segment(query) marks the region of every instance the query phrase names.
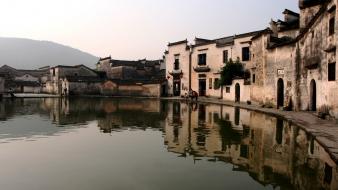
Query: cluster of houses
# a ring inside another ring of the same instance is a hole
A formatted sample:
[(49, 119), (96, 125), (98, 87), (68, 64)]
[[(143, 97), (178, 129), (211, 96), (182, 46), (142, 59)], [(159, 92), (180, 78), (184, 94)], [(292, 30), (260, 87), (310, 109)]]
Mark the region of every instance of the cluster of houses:
[(160, 97), (165, 87), (165, 73), (162, 60), (152, 61), (145, 60), (133, 61), (112, 60), (110, 56), (106, 58), (101, 58), (96, 65), (97, 69), (92, 69), (84, 65), (68, 66), (61, 65), (53, 67), (46, 67), (35, 70), (24, 70), (16, 69), (6, 65), (0, 67), (0, 94), (9, 93), (42, 93), (53, 94), (62, 96), (75, 95), (94, 95), (117, 96), (143, 96)]
[[(46, 67), (35, 70), (19, 70), (5, 65), (0, 68), (0, 94), (7, 92), (38, 93), (45, 93), (63, 95), (83, 95), (144, 96), (158, 97), (163, 96), (176, 96), (180, 97), (188, 95), (190, 90), (198, 92), (199, 96), (212, 97), (230, 101), (243, 102), (298, 111), (302, 110), (317, 111), (338, 117), (338, 107), (337, 56), (337, 21), (336, 17), (338, 0), (299, 0), (300, 14), (289, 10), (284, 10), (284, 20), (271, 20), (270, 25), (267, 29), (213, 39), (195, 38), (194, 44), (190, 44), (187, 40), (169, 43), (163, 60), (150, 61), (146, 60), (131, 61), (115, 60), (110, 57), (101, 58), (96, 65), (96, 69), (92, 69), (83, 65)], [(232, 85), (220, 85), (222, 69), (230, 60), (242, 64), (247, 74), (233, 78)]]
[[(338, 117), (338, 89), (336, 61), (337, 47), (337, 0), (299, 0), (300, 14), (286, 9), (283, 13), (284, 20), (271, 20), (269, 27), (263, 30), (240, 34), (212, 40), (196, 38), (193, 46), (186, 40), (170, 43), (165, 53), (166, 73), (168, 84), (168, 94), (172, 96), (185, 96), (191, 89), (198, 92), (200, 96), (216, 97), (224, 100), (245, 102), (294, 110), (301, 110), (320, 111)], [(221, 86), (217, 85), (221, 77), (221, 70), (229, 60), (238, 60), (250, 74), (245, 77), (240, 76), (234, 79), (231, 85)]]

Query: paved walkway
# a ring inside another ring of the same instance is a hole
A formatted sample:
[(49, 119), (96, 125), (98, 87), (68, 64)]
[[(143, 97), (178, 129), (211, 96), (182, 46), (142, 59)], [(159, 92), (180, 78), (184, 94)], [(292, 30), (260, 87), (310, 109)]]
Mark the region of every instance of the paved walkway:
[[(237, 103), (211, 98), (199, 98), (199, 102), (217, 104), (225, 105), (234, 107), (238, 107), (267, 114), (282, 118), (301, 128), (307, 132), (313, 135), (316, 139), (326, 150), (330, 155), (333, 160), (338, 164), (338, 120), (323, 120), (318, 118), (314, 113), (308, 112), (303, 112), (283, 111), (275, 109), (265, 108), (258, 107), (257, 105), (249, 105), (242, 103)], [(164, 98), (166, 99), (179, 100), (183, 100), (180, 98)]]

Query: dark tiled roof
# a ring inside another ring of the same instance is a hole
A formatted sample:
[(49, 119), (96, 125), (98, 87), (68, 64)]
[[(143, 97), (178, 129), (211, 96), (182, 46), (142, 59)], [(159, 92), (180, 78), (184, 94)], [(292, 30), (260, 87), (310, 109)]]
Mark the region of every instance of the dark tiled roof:
[(326, 2), (328, 2), (328, 0), (300, 0), (299, 3), (299, 7), (300, 9), (304, 9), (310, 7), (318, 5), (323, 4)]
[(197, 36), (194, 41), (195, 41), (195, 45), (202, 44), (210, 43), (214, 43), (216, 41), (213, 40), (201, 38), (197, 38)]
[(288, 9), (285, 9), (283, 12), (283, 14), (287, 14), (292, 15), (296, 17), (300, 17), (300, 14), (292, 11)]
[(277, 23), (279, 27), (279, 31), (281, 32), (290, 30), (299, 29), (300, 23), (298, 18), (297, 20), (295, 20), (291, 22), (287, 22), (279, 20), (278, 19)]
[(267, 29), (260, 31), (262, 32), (257, 33), (254, 37), (253, 36), (251, 40), (254, 40), (265, 34), (269, 34), (273, 33), (271, 29), (269, 28), (265, 28)]
[(161, 60), (139, 60), (135, 61), (121, 60), (113, 60), (113, 58), (110, 62), (112, 65), (112, 67), (124, 66), (128, 66), (133, 67), (142, 68), (146, 66), (147, 67), (151, 67), (156, 65), (160, 65)]
[(44, 75), (49, 73), (49, 69), (39, 70), (22, 70), (13, 68), (7, 65), (2, 65), (4, 66), (0, 67), (0, 72), (3, 73), (8, 73), (9, 75), (16, 76), (22, 76), (26, 74), (28, 74), (35, 77), (42, 77)]
[(317, 3), (319, 4), (323, 4), (320, 9), (315, 15), (305, 28), (302, 28), (299, 35), (294, 39), (292, 40), (286, 41), (282, 43), (278, 44), (276, 44), (270, 47), (270, 48), (274, 48), (286, 45), (288, 45), (296, 43), (303, 38), (310, 29), (316, 22), (321, 16), (323, 14), (326, 12), (328, 4), (326, 0), (320, 1), (322, 3)]
[(173, 46), (183, 44), (187, 44), (188, 42), (187, 38), (186, 40), (179, 41), (167, 44), (169, 45), (167, 46)]
[(193, 45), (193, 47), (204, 46), (202, 45), (216, 44), (217, 47), (221, 47), (231, 45), (235, 44), (234, 43), (235, 39), (243, 38), (257, 35), (259, 33), (263, 31), (261, 30), (258, 31), (250, 32), (236, 35), (230, 36), (225, 37), (216, 39), (214, 40), (205, 40), (204, 38), (205, 42), (203, 43), (201, 43)]
[(230, 45), (234, 45), (234, 36), (229, 36), (231, 37), (226, 37), (218, 39), (216, 39), (216, 41), (217, 47), (221, 47)]
[(257, 30), (259, 31), (255, 31), (246, 33), (239, 34), (234, 36), (235, 39), (248, 37), (257, 35), (257, 34), (261, 32), (263, 30)]
[(99, 61), (110, 60), (111, 58), (111, 56), (108, 57), (100, 58)]

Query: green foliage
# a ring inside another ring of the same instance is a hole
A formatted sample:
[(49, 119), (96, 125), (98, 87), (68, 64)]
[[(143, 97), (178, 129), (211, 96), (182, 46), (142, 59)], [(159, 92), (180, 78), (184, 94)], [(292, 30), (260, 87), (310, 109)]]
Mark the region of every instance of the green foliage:
[(231, 85), (234, 78), (237, 77), (244, 77), (246, 72), (244, 70), (243, 64), (238, 60), (235, 62), (234, 63), (231, 59), (226, 63), (222, 69), (221, 74), (220, 84), (225, 85)]
[(216, 81), (215, 79), (214, 85), (214, 89), (217, 90), (221, 87), (222, 83), (221, 85), (221, 80), (217, 79)]

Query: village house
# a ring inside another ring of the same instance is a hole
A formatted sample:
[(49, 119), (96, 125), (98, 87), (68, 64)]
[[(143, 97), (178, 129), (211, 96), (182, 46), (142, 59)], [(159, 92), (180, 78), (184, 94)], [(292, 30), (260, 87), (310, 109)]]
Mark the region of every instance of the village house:
[(28, 70), (16, 69), (6, 65), (5, 65), (1, 67), (0, 68), (0, 72), (4, 78), (5, 82), (5, 90), (3, 90), (7, 92), (10, 91), (17, 93), (41, 93), (48, 79), (48, 69), (42, 68), (43, 69), (33, 70)]
[(173, 96), (183, 96), (188, 92), (191, 87), (191, 58), (190, 47), (187, 40), (182, 40), (184, 41), (180, 41), (168, 44), (168, 49), (165, 53), (166, 76), (168, 82), (167, 86), (168, 90), (168, 95)]
[(49, 72), (50, 78), (46, 85), (46, 92), (51, 94), (66, 95), (74, 95), (95, 94), (100, 94), (101, 84), (105, 79), (105, 74), (94, 70), (84, 65), (68, 66), (59, 65), (54, 67), (50, 68)]
[[(236, 100), (231, 96), (229, 96), (230, 93), (235, 92), (234, 85), (225, 86), (225, 89), (219, 85), (219, 81), (221, 77), (220, 74), (222, 68), (230, 59), (234, 61), (238, 61), (243, 65), (244, 69), (248, 69), (251, 65), (250, 52), (250, 48), (251, 38), (255, 35), (261, 31), (253, 32), (242, 34), (226, 37), (214, 40), (203, 40), (196, 38), (195, 43), (192, 47), (192, 90), (198, 91), (200, 96), (206, 96), (211, 97), (222, 98), (226, 100)], [(238, 78), (239, 81), (241, 81), (241, 87), (247, 85), (244, 78)], [(225, 90), (225, 92), (221, 91)]]
[(338, 0), (324, 1), (299, 0), (300, 14), (295, 13), (289, 10), (283, 12), (285, 16), (284, 21), (272, 21), (269, 28), (252, 39), (252, 52), (256, 55), (253, 58), (254, 68), (256, 79), (252, 86), (251, 96), (251, 100), (256, 103), (273, 105), (278, 108), (284, 107), (291, 110), (305, 110), (322, 112), (333, 116), (338, 117), (338, 102), (337, 95), (338, 91), (336, 59), (337, 48), (337, 21), (336, 17), (337, 11), (336, 6)]
[(146, 60), (131, 61), (119, 60), (113, 60), (110, 56), (105, 58), (100, 58), (97, 64), (97, 71), (106, 73), (107, 79), (103, 84), (101, 90), (102, 94), (110, 96), (131, 96), (154, 97), (160, 97), (166, 95), (166, 88), (165, 71), (163, 68), (163, 60), (156, 60), (152, 61)]
[[(299, 0), (300, 14), (287, 9), (283, 12), (284, 20), (270, 21), (270, 27), (264, 30), (212, 40), (196, 38), (194, 45), (189, 45), (187, 40), (168, 44), (168, 49), (165, 53), (165, 59), (167, 71), (166, 76), (168, 80), (168, 95), (173, 96), (186, 96), (190, 88), (198, 92), (200, 96), (214, 97), (232, 101), (251, 103), (290, 110), (309, 110), (338, 117), (338, 101), (337, 97), (338, 89), (336, 61), (337, 47), (337, 0), (316, 1), (312, 0)], [(246, 71), (250, 74), (248, 78), (235, 78), (230, 86), (221, 86), (217, 85), (220, 78), (220, 71), (230, 57), (234, 61), (238, 60), (243, 64)]]
[[(163, 60), (146, 60), (146, 59), (134, 61), (122, 60), (115, 60), (110, 57), (110, 56), (105, 58), (100, 58), (100, 59), (96, 66), (98, 71), (106, 72), (107, 76), (110, 79), (127, 80), (133, 79), (144, 80), (153, 80), (161, 77), (161, 73), (163, 73), (163, 69), (160, 68), (163, 64)], [(163, 75), (162, 78), (164, 78)]]
[[(188, 94), (189, 88), (199, 93), (200, 96), (206, 96), (210, 97), (223, 98), (227, 100), (235, 99), (229, 95), (234, 87), (230, 86), (226, 87), (225, 93), (222, 92), (224, 88), (218, 83), (221, 77), (220, 74), (222, 68), (230, 59), (237, 62), (237, 60), (243, 64), (244, 68), (251, 68), (250, 50), (251, 38), (261, 31), (247, 33), (211, 40), (199, 38), (195, 38), (195, 45), (189, 45), (187, 40), (168, 44), (168, 49), (165, 53), (165, 58), (168, 83), (168, 94), (172, 96), (184, 96)], [(244, 84), (244, 79), (240, 78), (239, 80), (243, 86)]]

